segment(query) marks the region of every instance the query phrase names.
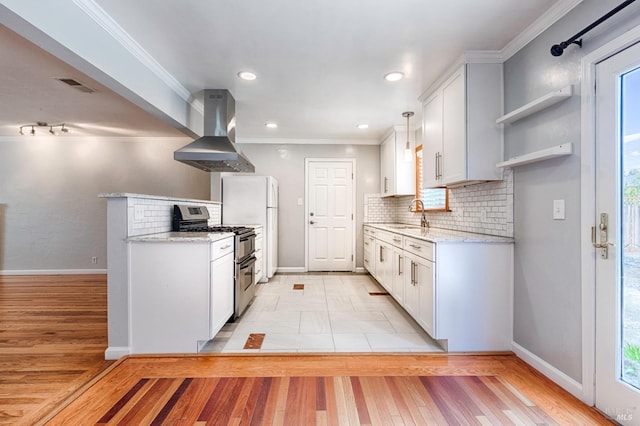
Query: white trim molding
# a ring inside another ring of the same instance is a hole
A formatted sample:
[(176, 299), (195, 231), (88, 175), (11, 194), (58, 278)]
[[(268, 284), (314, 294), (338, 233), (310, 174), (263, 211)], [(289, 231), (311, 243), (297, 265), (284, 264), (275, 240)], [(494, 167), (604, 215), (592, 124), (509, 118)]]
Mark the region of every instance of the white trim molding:
[(514, 342), (512, 342), (512, 350), (519, 358), (563, 388), (577, 398), (582, 399), (583, 393), (583, 387), (580, 383), (545, 361), (541, 358)]
[(93, 0), (72, 0), (81, 10), (102, 28), (127, 51), (155, 75), (168, 87), (179, 96), (187, 103), (191, 104), (194, 109), (204, 115), (204, 106), (200, 101), (193, 99), (191, 93), (171, 74), (162, 66), (102, 8)]
[(506, 61), (551, 26), (580, 4), (584, 0), (559, 0), (536, 20), (504, 47), (501, 51), (502, 62)]
[(116, 360), (122, 358), (122, 357), (130, 355), (130, 348), (128, 347), (108, 347), (105, 351), (105, 360)]
[(301, 274), (306, 272), (305, 267), (284, 267), (278, 266), (278, 269), (276, 274), (280, 273), (283, 274), (294, 274), (299, 273)]
[(581, 95), (581, 251), (582, 356), (582, 371), (583, 393), (580, 399), (592, 406), (595, 402), (595, 362), (596, 344), (595, 333), (596, 315), (595, 308), (596, 304), (595, 295), (595, 252), (592, 246), (589, 228), (595, 224), (596, 210), (595, 186), (596, 182), (595, 165), (596, 132), (595, 125), (595, 83), (596, 79), (595, 68), (598, 63), (627, 48), (632, 45), (640, 42), (640, 25), (618, 37), (582, 58)]

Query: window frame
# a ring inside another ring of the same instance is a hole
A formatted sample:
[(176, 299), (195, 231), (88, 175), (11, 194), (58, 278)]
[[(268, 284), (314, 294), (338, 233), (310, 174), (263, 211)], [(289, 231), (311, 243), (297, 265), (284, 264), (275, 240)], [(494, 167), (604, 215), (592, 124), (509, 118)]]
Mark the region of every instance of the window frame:
[[(418, 153), (422, 152), (423, 148), (422, 144), (415, 147), (415, 183), (416, 181), (415, 190), (415, 198), (422, 200), (421, 194), (422, 190), (422, 182), (420, 178), (420, 171), (422, 170), (422, 166), (423, 158), (421, 154), (419, 157)], [(417, 203), (413, 203), (411, 210), (413, 212), (421, 213), (422, 212), (430, 212), (434, 213), (439, 212), (450, 212), (449, 205), (449, 189), (445, 187), (441, 188), (432, 188), (435, 189), (443, 189), (445, 192), (445, 204), (444, 208), (437, 208), (431, 209), (427, 208), (423, 209), (419, 209)]]

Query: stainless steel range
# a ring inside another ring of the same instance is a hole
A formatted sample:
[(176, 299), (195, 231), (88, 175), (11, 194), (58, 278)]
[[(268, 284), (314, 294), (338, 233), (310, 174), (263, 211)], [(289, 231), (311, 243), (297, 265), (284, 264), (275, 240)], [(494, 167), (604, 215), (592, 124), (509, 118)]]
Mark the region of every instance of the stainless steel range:
[(210, 216), (206, 207), (189, 205), (174, 205), (172, 228), (174, 232), (195, 232), (218, 233), (227, 232), (235, 234), (234, 247), (235, 277), (234, 275), (235, 287), (234, 291), (235, 301), (234, 318), (240, 317), (255, 295), (255, 240), (256, 235), (253, 228), (240, 226), (209, 226), (208, 221)]

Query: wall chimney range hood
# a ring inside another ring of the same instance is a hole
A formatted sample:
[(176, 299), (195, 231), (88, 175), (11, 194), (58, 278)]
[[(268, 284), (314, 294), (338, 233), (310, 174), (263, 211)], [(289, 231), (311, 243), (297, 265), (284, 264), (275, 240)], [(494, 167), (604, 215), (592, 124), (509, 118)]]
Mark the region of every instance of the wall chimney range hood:
[(174, 152), (174, 159), (207, 172), (255, 172), (255, 167), (237, 148), (235, 144), (235, 100), (227, 89), (209, 89), (204, 91), (204, 136), (181, 148)]

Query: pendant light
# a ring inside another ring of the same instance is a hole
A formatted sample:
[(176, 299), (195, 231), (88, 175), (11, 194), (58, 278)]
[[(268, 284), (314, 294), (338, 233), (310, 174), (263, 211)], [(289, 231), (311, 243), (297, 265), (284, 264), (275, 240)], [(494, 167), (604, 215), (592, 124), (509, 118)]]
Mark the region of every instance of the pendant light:
[(414, 112), (408, 111), (402, 113), (402, 116), (407, 118), (406, 143), (404, 153), (404, 161), (408, 162), (412, 160), (413, 156), (413, 153), (411, 148), (409, 134), (410, 136), (410, 131), (409, 120), (414, 114)]

